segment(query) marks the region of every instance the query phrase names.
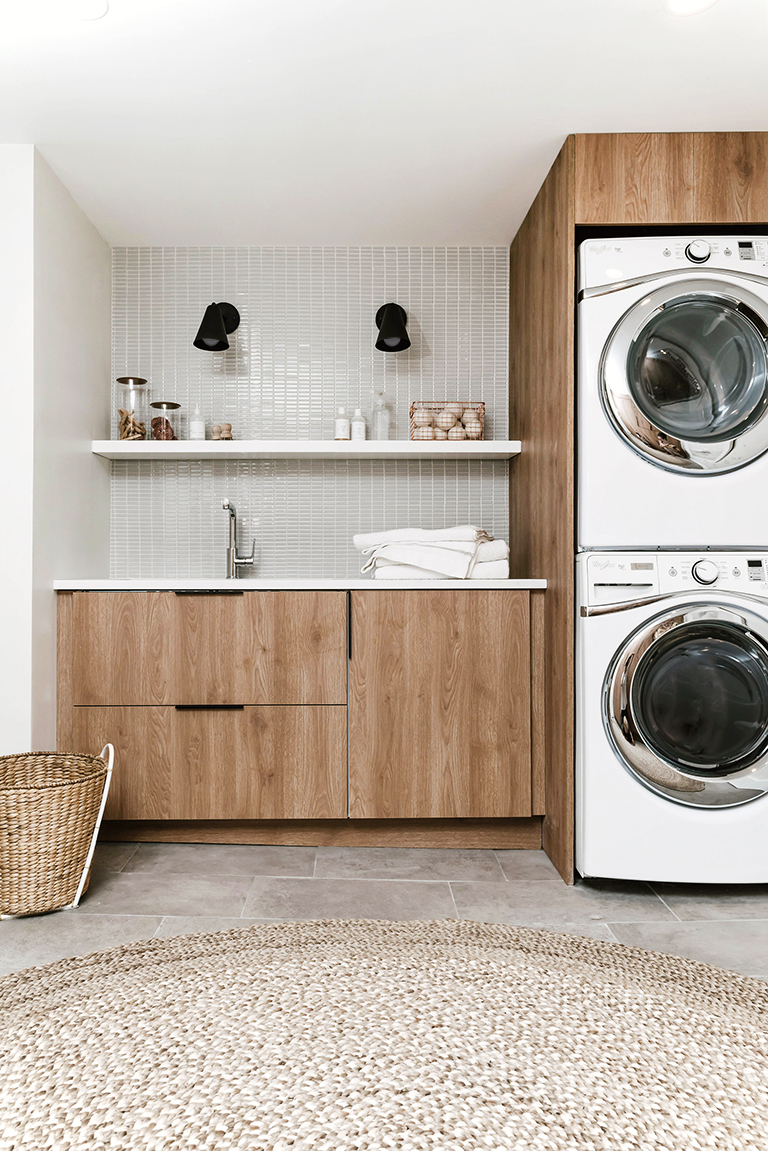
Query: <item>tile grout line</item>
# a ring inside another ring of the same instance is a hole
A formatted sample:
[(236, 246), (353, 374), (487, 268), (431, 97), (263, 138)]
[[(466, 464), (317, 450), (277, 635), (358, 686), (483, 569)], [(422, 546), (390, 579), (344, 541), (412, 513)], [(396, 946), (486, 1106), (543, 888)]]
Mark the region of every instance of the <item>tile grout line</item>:
[(681, 919), (667, 903), (663, 898), (656, 890), (650, 882), (648, 886), (654, 894), (673, 916), (678, 922), (683, 922)]
[(459, 920), (458, 908), (457, 907), (452, 887), (452, 882), (448, 881), (449, 890), (454, 908), (455, 914), (456, 919)]
[(494, 858), (502, 873), (503, 878), (507, 882), (509, 882), (509, 878), (508, 878), (501, 862), (498, 857), (497, 851), (493, 848), (492, 850)]

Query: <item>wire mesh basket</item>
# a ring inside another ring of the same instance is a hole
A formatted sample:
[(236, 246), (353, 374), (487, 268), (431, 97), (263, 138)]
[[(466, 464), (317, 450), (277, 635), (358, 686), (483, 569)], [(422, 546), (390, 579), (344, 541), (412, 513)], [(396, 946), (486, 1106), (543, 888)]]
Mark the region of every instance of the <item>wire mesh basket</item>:
[(410, 440), (484, 440), (485, 410), (485, 402), (421, 400), (411, 402), (410, 409)]
[(112, 745), (106, 745), (100, 756), (68, 755), (56, 753), (28, 753), (0, 757), (0, 917), (34, 914), (66, 907), (76, 907), (87, 884), (91, 862), (111, 779), (114, 755)]

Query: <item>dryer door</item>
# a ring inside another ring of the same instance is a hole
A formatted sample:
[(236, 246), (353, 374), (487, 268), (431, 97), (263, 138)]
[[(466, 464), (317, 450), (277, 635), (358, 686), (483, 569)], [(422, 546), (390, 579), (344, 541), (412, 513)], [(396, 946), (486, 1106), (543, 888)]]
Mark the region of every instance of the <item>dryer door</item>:
[(768, 625), (751, 611), (714, 605), (687, 604), (668, 611), (640, 627), (615, 656), (604, 685), (604, 719), (609, 737), (623, 763), (645, 786), (671, 800), (690, 806), (725, 807), (740, 805), (762, 796), (768, 789)]
[(749, 463), (768, 450), (768, 304), (750, 292), (723, 280), (686, 278), (653, 289), (623, 315), (609, 337), (603, 353), (600, 375), (603, 406), (618, 432), (636, 452), (653, 463), (673, 471), (704, 475), (730, 471)]

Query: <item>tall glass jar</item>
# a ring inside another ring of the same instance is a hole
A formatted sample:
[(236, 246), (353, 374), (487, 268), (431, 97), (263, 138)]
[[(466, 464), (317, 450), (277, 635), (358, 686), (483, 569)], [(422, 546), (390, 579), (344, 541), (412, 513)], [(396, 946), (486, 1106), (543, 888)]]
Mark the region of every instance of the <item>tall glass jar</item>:
[(148, 420), (147, 379), (135, 377), (121, 377), (116, 379), (119, 385), (117, 402), (118, 410), (118, 439), (123, 440), (147, 440)]

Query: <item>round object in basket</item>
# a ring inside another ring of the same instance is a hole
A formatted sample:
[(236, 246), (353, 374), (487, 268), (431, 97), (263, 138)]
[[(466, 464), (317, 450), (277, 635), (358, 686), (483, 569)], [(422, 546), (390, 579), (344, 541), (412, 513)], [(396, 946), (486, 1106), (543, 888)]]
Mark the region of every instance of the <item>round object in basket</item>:
[(427, 411), (418, 411), (414, 413), (414, 424), (418, 427), (431, 427), (433, 422), (433, 417), (431, 413)]
[(448, 430), (448, 439), (452, 441), (458, 441), (466, 439), (466, 430), (461, 425), (457, 425)]
[(425, 427), (417, 427), (413, 433), (412, 439), (416, 440), (431, 440), (435, 438), (434, 435), (435, 429), (430, 426)]
[(99, 756), (34, 753), (0, 756), (0, 917), (32, 914), (77, 906), (87, 882), (93, 853), (110, 783), (114, 754), (112, 746), (108, 744)]
[(435, 418), (435, 423), (437, 427), (447, 431), (454, 426), (456, 422), (456, 415), (447, 409), (442, 410), (444, 411), (439, 412)]

